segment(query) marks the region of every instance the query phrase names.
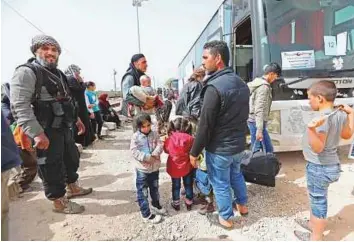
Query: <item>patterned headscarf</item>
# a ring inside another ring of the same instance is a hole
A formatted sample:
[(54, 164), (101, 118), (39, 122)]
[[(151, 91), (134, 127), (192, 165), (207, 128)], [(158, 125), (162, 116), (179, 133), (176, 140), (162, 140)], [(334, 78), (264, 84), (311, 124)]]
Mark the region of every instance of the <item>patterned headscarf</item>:
[(38, 35), (34, 37), (33, 37), (31, 46), (30, 48), (32, 53), (35, 54), (35, 53), (38, 49), (39, 48), (44, 45), (51, 45), (55, 46), (58, 50), (59, 54), (61, 54), (61, 48), (59, 44), (53, 37), (46, 35)]
[(81, 70), (82, 69), (78, 66), (74, 64), (70, 64), (72, 65), (69, 65), (67, 69), (66, 69), (64, 73), (68, 76), (75, 76), (75, 74), (79, 74)]

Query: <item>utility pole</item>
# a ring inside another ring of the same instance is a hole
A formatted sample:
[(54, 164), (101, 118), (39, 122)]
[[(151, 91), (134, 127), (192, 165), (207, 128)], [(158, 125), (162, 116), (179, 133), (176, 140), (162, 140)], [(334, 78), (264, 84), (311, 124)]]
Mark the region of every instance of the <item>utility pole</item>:
[(140, 38), (140, 32), (139, 15), (139, 7), (143, 6), (142, 5), (142, 3), (143, 1), (147, 1), (149, 0), (133, 0), (133, 6), (136, 7), (137, 23), (137, 29), (138, 43), (138, 47), (139, 53), (141, 53)]

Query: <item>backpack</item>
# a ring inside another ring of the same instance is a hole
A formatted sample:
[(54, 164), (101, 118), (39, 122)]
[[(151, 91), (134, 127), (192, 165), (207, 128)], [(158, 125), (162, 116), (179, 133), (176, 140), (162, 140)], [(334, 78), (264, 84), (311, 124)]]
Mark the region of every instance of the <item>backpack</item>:
[[(50, 86), (49, 81), (45, 81), (45, 76), (44, 76), (40, 66), (33, 64), (32, 63), (35, 58), (32, 58), (27, 61), (27, 63), (21, 65), (16, 68), (17, 69), (21, 67), (26, 67), (31, 69), (34, 73), (36, 77), (35, 90), (35, 91), (32, 98), (31, 103), (33, 105), (35, 114), (37, 118), (38, 119), (42, 120), (36, 115), (36, 101), (41, 99), (40, 98), (43, 85), (44, 86), (48, 92), (48, 93), (54, 97), (56, 97), (58, 89), (56, 88), (54, 91), (53, 86)], [(70, 99), (67, 103), (72, 103), (68, 105), (72, 105), (73, 109), (72, 109), (67, 105), (63, 105), (64, 112), (66, 116), (70, 119), (76, 120), (78, 116), (78, 107), (74, 99)], [(69, 87), (67, 79), (64, 73), (59, 70), (58, 70), (63, 78), (64, 83), (65, 81), (67, 88), (63, 91), (67, 91), (67, 92), (71, 97)], [(37, 113), (40, 116), (45, 116), (48, 114), (44, 113)], [(43, 126), (45, 126), (45, 124), (43, 123), (39, 123)], [(48, 106), (48, 104), (45, 105)]]
[[(44, 82), (44, 76), (40, 66), (31, 63), (36, 59), (34, 58), (30, 58), (27, 62), (27, 63), (21, 65), (16, 68), (17, 69), (21, 67), (26, 67), (31, 69), (34, 73), (36, 77), (35, 92), (32, 99), (32, 105), (36, 100), (40, 99), (40, 98), (42, 87), (43, 85), (47, 89), (48, 93), (54, 97), (58, 94), (52, 90), (51, 89), (49, 85), (47, 85), (47, 82)], [(65, 82), (67, 86), (67, 90), (69, 93), (70, 95), (70, 91), (68, 87), (68, 82), (65, 74), (59, 70), (58, 70), (60, 73), (62, 77), (64, 77), (63, 81)]]

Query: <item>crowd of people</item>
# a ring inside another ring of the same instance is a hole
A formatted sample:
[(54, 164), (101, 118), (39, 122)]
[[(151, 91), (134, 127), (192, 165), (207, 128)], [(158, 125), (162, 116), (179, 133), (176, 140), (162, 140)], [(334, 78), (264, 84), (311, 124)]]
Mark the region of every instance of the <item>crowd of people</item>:
[[(204, 45), (203, 57), (203, 67), (196, 69), (183, 89), (176, 106), (176, 114), (182, 116), (170, 121), (166, 136), (161, 138), (151, 128), (153, 115), (143, 110), (136, 115), (134, 135), (131, 141), (131, 150), (136, 161), (136, 185), (139, 206), (143, 220), (159, 224), (166, 210), (160, 206), (158, 186), (159, 178), (160, 156), (163, 150), (168, 154), (167, 165), (167, 172), (171, 177), (171, 207), (179, 212), (181, 205), (181, 193), (187, 210), (191, 210), (194, 203), (201, 202), (205, 205), (198, 211), (207, 216), (210, 222), (225, 229), (230, 229), (234, 227), (236, 212), (243, 216), (247, 216), (249, 212), (247, 205), (247, 189), (240, 165), (249, 163), (253, 153), (261, 149), (266, 153), (273, 153), (274, 151), (267, 129), (272, 99), (272, 83), (281, 76), (281, 67), (276, 63), (271, 63), (264, 68), (264, 75), (247, 84), (228, 66), (230, 56), (227, 44), (222, 41), (212, 41)], [(322, 240), (327, 218), (327, 195), (329, 185), (340, 178), (340, 161), (337, 154), (337, 148), (340, 138), (350, 139), (354, 132), (354, 110), (347, 105), (335, 107), (334, 102), (337, 92), (335, 84), (330, 81), (320, 81), (310, 86), (308, 90), (309, 103), (312, 110), (321, 112), (321, 118), (313, 120), (308, 126), (304, 135), (303, 152), (307, 162), (306, 173), (310, 204), (311, 217), (309, 221), (297, 220), (297, 223), (308, 231), (307, 233), (295, 230), (294, 235), (302, 240)], [(250, 130), (252, 151), (246, 151), (246, 131)], [(126, 85), (126, 94), (137, 84)], [(197, 193), (201, 200), (196, 200), (193, 183)], [(138, 107), (145, 106), (146, 102), (136, 103)], [(148, 195), (148, 190), (152, 201), (150, 210)], [(214, 210), (218, 210), (218, 219), (213, 214)], [(185, 188), (181, 192), (181, 180)], [(141, 63), (146, 63), (145, 56)]]
[[(241, 170), (241, 164), (251, 159), (253, 152), (263, 149), (268, 153), (273, 153), (273, 147), (266, 128), (272, 101), (272, 84), (281, 74), (281, 67), (276, 63), (271, 63), (265, 67), (264, 75), (247, 84), (229, 66), (230, 55), (228, 45), (222, 41), (212, 41), (205, 44), (203, 50), (203, 67), (196, 69), (185, 86), (176, 104), (176, 119), (169, 120), (172, 105), (170, 100), (163, 100), (151, 86), (151, 80), (147, 73), (147, 58), (141, 53), (133, 55), (128, 68), (122, 79), (122, 114), (133, 119), (133, 133), (130, 148), (135, 163), (137, 200), (144, 222), (160, 223), (167, 210), (161, 206), (159, 191), (159, 174), (162, 152), (168, 153), (167, 172), (171, 177), (171, 207), (177, 211), (181, 209), (182, 198), (187, 210), (191, 210), (194, 204), (203, 203), (199, 213), (207, 216), (212, 223), (225, 229), (233, 229), (237, 213), (245, 217), (249, 212), (247, 204), (248, 199), (246, 183)], [(82, 213), (86, 208), (70, 199), (92, 193), (93, 189), (81, 187), (78, 182), (79, 178), (80, 154), (75, 142), (87, 147), (96, 139), (103, 139), (101, 132), (104, 122), (114, 122), (118, 129), (121, 125), (118, 113), (110, 106), (107, 93), (97, 94), (95, 82), (83, 82), (78, 65), (71, 65), (63, 72), (57, 67), (61, 49), (59, 44), (52, 36), (40, 35), (32, 39), (31, 50), (34, 56), (16, 69), (10, 83), (2, 86), (2, 239), (7, 240), (8, 196), (6, 186), (11, 168), (21, 165), (21, 171), (18, 175), (19, 184), (25, 192), (38, 172), (43, 184), (45, 196), (52, 202), (54, 212), (69, 214)], [(337, 155), (337, 148), (340, 138), (350, 139), (354, 132), (354, 110), (348, 106), (334, 107), (334, 102), (337, 92), (335, 83), (321, 80), (308, 89), (309, 102), (312, 109), (321, 113), (322, 117), (309, 123), (304, 136), (303, 151), (307, 164), (306, 168), (307, 184), (310, 200), (311, 219), (308, 223), (302, 220), (296, 221), (303, 227), (310, 233), (294, 232), (299, 239), (321, 240), (326, 224), (328, 186), (340, 178), (340, 161)], [(246, 140), (247, 129), (250, 131), (252, 152), (247, 151)], [(212, 213), (217, 210), (218, 218)], [(151, 199), (150, 207), (148, 193)]]

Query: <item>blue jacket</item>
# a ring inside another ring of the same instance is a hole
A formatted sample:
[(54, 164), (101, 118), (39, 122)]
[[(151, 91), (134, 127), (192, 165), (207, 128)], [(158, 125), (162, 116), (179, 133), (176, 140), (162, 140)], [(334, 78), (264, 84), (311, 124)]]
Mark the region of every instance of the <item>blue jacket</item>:
[(8, 170), (21, 164), (22, 162), (17, 145), (16, 145), (12, 134), (9, 127), (3, 114), (3, 112), (1, 112), (1, 163), (1, 171), (3, 172)]
[(95, 105), (92, 109), (93, 112), (97, 112), (100, 111), (99, 105), (99, 101), (97, 95), (98, 94), (94, 91), (86, 90), (85, 92), (87, 105), (91, 104)]

